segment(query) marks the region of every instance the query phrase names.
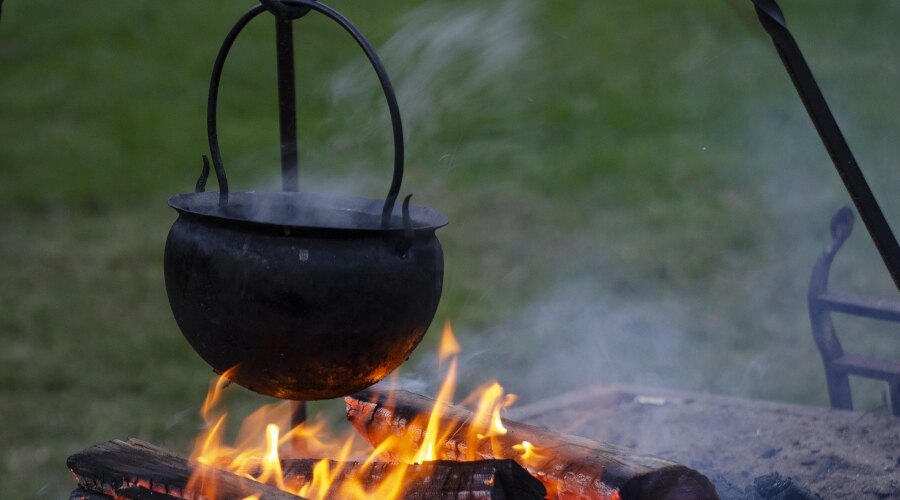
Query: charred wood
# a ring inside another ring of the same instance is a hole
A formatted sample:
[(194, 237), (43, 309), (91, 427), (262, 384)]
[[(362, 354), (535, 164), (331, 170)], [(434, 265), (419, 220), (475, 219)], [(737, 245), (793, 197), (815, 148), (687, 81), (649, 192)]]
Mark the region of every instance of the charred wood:
[[(442, 423), (444, 428), (450, 427), (449, 438), (439, 444), (439, 459), (458, 460), (474, 456), (479, 459), (513, 458), (542, 481), (554, 495), (568, 499), (640, 499), (671, 500), (682, 499), (715, 500), (718, 496), (712, 483), (700, 473), (679, 464), (655, 457), (640, 455), (629, 449), (565, 434), (560, 434), (541, 428), (504, 420), (507, 433), (481, 442), (475, 450), (468, 450), (463, 437), (469, 433), (468, 424), (473, 418), (472, 412), (459, 406), (444, 405)], [(391, 436), (404, 435), (420, 442), (425, 432), (421, 425), (436, 403), (429, 398), (401, 390), (385, 393), (369, 389), (346, 398), (348, 418), (356, 429), (375, 447)], [(529, 440), (538, 450), (539, 456), (524, 462), (513, 446)], [(401, 457), (387, 456), (391, 461)]]
[(66, 464), (75, 476), (80, 488), (113, 497), (133, 500), (154, 499), (179, 499), (190, 500), (201, 497), (199, 489), (187, 486), (192, 472), (198, 468), (204, 468), (205, 477), (216, 481), (216, 498), (241, 498), (258, 495), (261, 500), (296, 500), (301, 498), (278, 489), (222, 470), (195, 463), (154, 446), (135, 440), (125, 441), (115, 440), (90, 447), (69, 457)]
[[(546, 497), (544, 485), (513, 460), (482, 460), (473, 462), (435, 461), (409, 465), (393, 463), (377, 462), (364, 466), (357, 462), (342, 462), (329, 461), (329, 471), (341, 471), (336, 474), (336, 483), (332, 493), (336, 493), (341, 484), (352, 477), (367, 491), (372, 491), (373, 487), (400, 467), (405, 469), (405, 478), (403, 482), (401, 497), (405, 500), (418, 500), (452, 498), (502, 499), (540, 500)], [(313, 469), (320, 460), (314, 459), (282, 459), (282, 468), (285, 481), (293, 487), (300, 487), (311, 481)], [(327, 494), (326, 498), (338, 498), (337, 494)]]
[(110, 500), (114, 498), (104, 494), (83, 489), (79, 487), (72, 491), (69, 500)]
[[(120, 441), (116, 440), (91, 447), (70, 457), (67, 463), (80, 485), (72, 494), (69, 500), (103, 500), (111, 498), (142, 500), (192, 499), (200, 497), (199, 491), (188, 486), (193, 467), (206, 467), (205, 476), (216, 483), (216, 498), (242, 498), (258, 494), (262, 500), (296, 499), (301, 498), (267, 485), (218, 469), (191, 462), (166, 450), (138, 440)], [(335, 497), (340, 486), (351, 477), (368, 490), (400, 467), (406, 468), (401, 497), (406, 500), (419, 500), (443, 498), (464, 498), (522, 500), (537, 500), (546, 497), (544, 485), (513, 460), (483, 460), (472, 462), (436, 461), (412, 465), (377, 462), (363, 466), (357, 462), (342, 462), (328, 461), (329, 470), (336, 476), (332, 494), (326, 496)], [(312, 481), (313, 470), (320, 459), (288, 459), (280, 461), (285, 482), (297, 490)]]

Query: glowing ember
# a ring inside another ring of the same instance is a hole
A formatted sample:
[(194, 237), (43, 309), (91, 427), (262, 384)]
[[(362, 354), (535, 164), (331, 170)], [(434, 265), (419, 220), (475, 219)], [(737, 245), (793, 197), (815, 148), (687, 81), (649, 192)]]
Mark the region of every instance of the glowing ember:
[[(228, 384), (229, 370), (212, 383), (200, 412), (207, 428), (197, 439), (191, 456), (193, 460), (229, 471), (313, 500), (329, 498), (364, 499), (374, 498), (389, 499), (401, 497), (409, 477), (408, 464), (437, 460), (441, 454), (438, 448), (457, 427), (442, 420), (446, 406), (452, 403), (457, 379), (459, 346), (448, 321), (443, 330), (438, 358), (445, 375), (431, 413), (415, 424), (426, 430), (419, 444), (409, 436), (396, 436), (386, 440), (374, 450), (357, 438), (357, 434), (348, 427), (342, 440), (329, 430), (321, 417), (293, 428), (282, 434), (281, 429), (289, 428), (291, 403), (282, 403), (261, 407), (244, 420), (234, 444), (226, 444), (224, 438), (228, 414), (217, 410), (223, 390)], [(494, 449), (494, 438), (507, 433), (500, 413), (514, 403), (515, 396), (506, 394), (499, 383), (493, 381), (466, 398), (464, 402), (475, 403), (474, 416), (465, 439), (464, 454), (459, 460), (477, 460), (476, 450), (487, 439)], [(311, 479), (300, 482), (297, 478), (285, 477), (281, 464), (281, 448), (293, 443), (291, 458), (316, 457), (332, 457), (316, 462)], [(216, 498), (216, 483), (198, 467), (189, 481), (209, 498)], [(378, 459), (390, 459), (398, 462), (391, 472), (373, 484), (365, 473)], [(515, 449), (522, 454), (514, 458), (523, 464), (541, 456), (530, 443), (524, 442)], [(345, 471), (345, 464), (355, 460), (362, 464)], [(254, 496), (242, 500), (255, 500)]]

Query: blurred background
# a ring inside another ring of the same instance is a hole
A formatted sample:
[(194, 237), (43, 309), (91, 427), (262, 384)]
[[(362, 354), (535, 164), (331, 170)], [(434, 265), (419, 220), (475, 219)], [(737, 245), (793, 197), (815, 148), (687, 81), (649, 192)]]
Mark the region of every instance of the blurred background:
[[(526, 402), (593, 384), (624, 382), (827, 406), (825, 381), (806, 315), (806, 288), (814, 260), (829, 241), (828, 220), (849, 199), (749, 1), (467, 0), (328, 1), (361, 28), (378, 49), (398, 91), (409, 150), (403, 192), (449, 216), (452, 224), (439, 232), (446, 258), (445, 293), (430, 334), (401, 372), (426, 390), (434, 381), (433, 350), (442, 322), (452, 320), (463, 347), (461, 384), (468, 388), (495, 377)], [(26, 498), (60, 498), (74, 486), (65, 466), (65, 456), (99, 441), (136, 436), (184, 453), (202, 423), (196, 415), (212, 374), (179, 333), (169, 310), (162, 275), (162, 245), (176, 213), (165, 205), (169, 195), (192, 190), (206, 151), (205, 106), (209, 72), (221, 39), (253, 1), (151, 2), (8, 0), (0, 24), (0, 468), (0, 484)], [(900, 140), (900, 55), (900, 3), (881, 0), (782, 0), (785, 15), (893, 227), (900, 225)], [(309, 190), (382, 197), (389, 182), (391, 144), (386, 111), (371, 69), (348, 37), (320, 16), (310, 15), (295, 24), (301, 182)], [(236, 189), (277, 189), (279, 171), (273, 23), (262, 17), (241, 35), (226, 66), (220, 100), (220, 137), (228, 172)], [(895, 297), (895, 288), (861, 225), (836, 260), (832, 284), (835, 289)], [(897, 332), (875, 322), (838, 322), (848, 344), (863, 352), (900, 356)], [(854, 382), (856, 403), (869, 411), (884, 411), (881, 384)], [(248, 408), (271, 400), (234, 388), (234, 404)], [(313, 406), (341, 417), (340, 401)]]

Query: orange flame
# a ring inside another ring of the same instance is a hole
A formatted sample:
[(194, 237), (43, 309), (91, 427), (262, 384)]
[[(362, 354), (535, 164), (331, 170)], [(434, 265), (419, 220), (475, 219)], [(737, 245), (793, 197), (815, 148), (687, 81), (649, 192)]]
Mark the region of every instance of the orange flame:
[[(425, 431), (420, 440), (410, 432), (400, 436), (391, 436), (374, 449), (359, 449), (355, 433), (349, 426), (342, 438), (337, 438), (328, 430), (322, 417), (299, 425), (282, 434), (281, 429), (288, 428), (291, 409), (290, 403), (263, 406), (244, 419), (234, 445), (225, 444), (225, 430), (228, 414), (218, 410), (224, 388), (229, 385), (230, 370), (213, 382), (200, 410), (207, 429), (197, 437), (191, 458), (197, 462), (226, 470), (313, 500), (336, 498), (359, 500), (372, 498), (391, 499), (401, 498), (410, 477), (409, 465), (448, 457), (467, 460), (481, 459), (478, 450), (488, 444), (496, 457), (503, 453), (495, 438), (508, 434), (500, 413), (515, 402), (515, 395), (505, 394), (500, 383), (492, 382), (476, 391), (462, 402), (476, 403), (461, 450), (439, 449), (458, 428), (458, 422), (447, 422), (446, 410), (453, 401), (458, 371), (458, 355), (461, 350), (449, 320), (444, 326), (438, 358), (440, 366), (447, 365), (432, 413), (410, 423)], [(298, 442), (305, 456), (332, 457), (317, 461), (313, 467), (312, 477), (304, 479), (285, 477), (279, 450), (284, 445)], [(216, 499), (216, 487), (208, 468), (196, 467), (188, 486), (207, 498)], [(400, 460), (390, 466), (390, 471), (374, 483), (366, 474), (381, 456)], [(514, 458), (524, 465), (541, 456), (530, 443), (525, 442), (513, 448), (521, 455)], [(257, 500), (254, 496), (243, 500)]]
[(451, 323), (448, 319), (445, 323), (440, 344), (439, 353), (439, 359), (442, 363), (444, 361), (449, 357), (455, 357), (461, 352), (461, 348), (453, 332)]
[(525, 440), (518, 444), (511, 447), (516, 451), (521, 453), (520, 457), (526, 464), (530, 464), (532, 462), (536, 459), (542, 458), (542, 456), (537, 452), (537, 448), (529, 441)]
[[(450, 357), (450, 365), (446, 375), (436, 398), (437, 403), (448, 402), (452, 401), (452, 397), (455, 389), (457, 374), (457, 356), (460, 351), (460, 347), (454, 335), (449, 320), (445, 325), (440, 345), (439, 358), (442, 362)], [(436, 404), (430, 414), (422, 442), (412, 461), (415, 464), (438, 459), (437, 447), (438, 443), (443, 442), (452, 429), (445, 429), (441, 431), (440, 426), (444, 405)]]

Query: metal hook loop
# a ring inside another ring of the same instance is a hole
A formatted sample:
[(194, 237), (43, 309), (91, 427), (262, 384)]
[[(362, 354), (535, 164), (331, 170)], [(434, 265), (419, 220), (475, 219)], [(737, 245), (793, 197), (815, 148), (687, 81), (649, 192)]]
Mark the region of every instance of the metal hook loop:
[(301, 6), (295, 6), (289, 5), (280, 0), (259, 0), (262, 5), (270, 12), (278, 17), (294, 20), (303, 17), (311, 10), (309, 7)]
[(402, 206), (402, 214), (404, 231), (402, 241), (397, 250), (400, 257), (405, 259), (408, 255), (408, 251), (412, 247), (415, 233), (410, 215), (410, 201), (413, 195), (409, 194), (404, 198)]

